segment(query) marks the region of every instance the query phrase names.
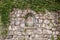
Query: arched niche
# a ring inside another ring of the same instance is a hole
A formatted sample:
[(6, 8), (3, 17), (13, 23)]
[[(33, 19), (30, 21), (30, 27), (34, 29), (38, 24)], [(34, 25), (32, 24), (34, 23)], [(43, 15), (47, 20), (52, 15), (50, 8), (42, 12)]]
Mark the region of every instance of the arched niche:
[(33, 13), (29, 13), (25, 15), (25, 26), (32, 27), (35, 25), (35, 15)]

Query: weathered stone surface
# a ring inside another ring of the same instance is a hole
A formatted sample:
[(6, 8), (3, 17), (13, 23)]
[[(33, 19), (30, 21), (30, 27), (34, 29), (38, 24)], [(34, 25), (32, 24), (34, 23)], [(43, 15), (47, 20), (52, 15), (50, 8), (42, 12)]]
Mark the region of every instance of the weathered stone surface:
[[(14, 9), (14, 11), (13, 12), (11, 12), (11, 14), (10, 14), (10, 25), (9, 25), (9, 32), (7, 33), (10, 35), (12, 34), (13, 35), (13, 38), (12, 39), (6, 39), (6, 40), (51, 40), (51, 36), (54, 35), (54, 40), (56, 40), (57, 39), (57, 36), (59, 33), (58, 31), (56, 31), (56, 28), (53, 27), (56, 25), (54, 22), (55, 21), (55, 18), (54, 15), (51, 13), (50, 12), (46, 11), (46, 14), (37, 14), (36, 12), (33, 11), (33, 10), (19, 10), (19, 9)], [(24, 17), (29, 13), (32, 13), (33, 15), (36, 15), (34, 17), (32, 17), (33, 18), (33, 20), (30, 19), (30, 18), (26, 20)], [(28, 26), (26, 26), (26, 21)], [(32, 24), (33, 26), (31, 26)], [(34, 19), (34, 18), (36, 18)], [(35, 20), (35, 21), (34, 20)], [(33, 21), (34, 21), (34, 22)], [(34, 25), (33, 24), (34, 24)]]

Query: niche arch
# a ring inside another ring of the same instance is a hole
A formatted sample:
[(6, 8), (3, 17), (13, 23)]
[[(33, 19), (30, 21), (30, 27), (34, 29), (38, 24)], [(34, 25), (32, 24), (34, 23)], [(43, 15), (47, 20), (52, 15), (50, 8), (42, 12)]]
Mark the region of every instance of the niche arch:
[(34, 27), (35, 23), (36, 23), (36, 19), (35, 16), (36, 12), (29, 10), (28, 10), (25, 15), (24, 18), (25, 16), (25, 26), (30, 27)]

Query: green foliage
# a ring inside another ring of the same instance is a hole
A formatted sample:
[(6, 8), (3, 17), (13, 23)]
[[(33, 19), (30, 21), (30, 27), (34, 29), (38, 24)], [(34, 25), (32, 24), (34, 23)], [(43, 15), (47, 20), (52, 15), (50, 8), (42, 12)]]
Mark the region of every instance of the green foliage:
[(52, 40), (54, 40), (54, 36), (52, 34), (51, 39)]
[(60, 40), (60, 36), (58, 34), (57, 39), (58, 40)]
[[(1, 20), (3, 24), (3, 28), (8, 28), (7, 24), (9, 24), (9, 15), (10, 11), (14, 8), (26, 9), (29, 8), (38, 12), (39, 11), (45, 11), (45, 9), (47, 9), (51, 11), (60, 10), (60, 1), (58, 0), (0, 0), (0, 9), (1, 19), (0, 20)], [(6, 34), (8, 32), (6, 31), (2, 32), (2, 34)], [(7, 32), (5, 33), (3, 32)]]
[(5, 0), (3, 0), (1, 1), (0, 2), (1, 2), (0, 5), (0, 9), (1, 19), (0, 19), (2, 23), (2, 30), (1, 35), (6, 35), (8, 31), (9, 30), (5, 30), (8, 29), (8, 25), (7, 27), (9, 20), (9, 13), (12, 7), (12, 4), (10, 3), (13, 3), (7, 0), (4, 1)]
[(5, 39), (7, 35), (7, 31), (8, 32), (6, 28), (4, 28), (6, 29), (1, 31), (1, 37), (2, 35)]

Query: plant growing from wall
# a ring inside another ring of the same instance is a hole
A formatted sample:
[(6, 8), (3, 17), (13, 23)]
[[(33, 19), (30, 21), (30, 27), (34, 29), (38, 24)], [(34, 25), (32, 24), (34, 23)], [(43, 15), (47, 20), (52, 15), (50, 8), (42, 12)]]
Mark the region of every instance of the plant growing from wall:
[(52, 34), (51, 39), (52, 40), (54, 40), (54, 36)]
[(1, 16), (2, 28), (1, 34), (4, 39), (7, 35), (8, 30), (9, 18), (9, 14), (11, 10), (12, 6), (12, 4), (10, 3), (13, 3), (8, 0), (3, 1), (5, 0), (1, 0), (0, 3), (0, 12)]
[(60, 40), (60, 35), (58, 35), (57, 38), (57, 40)]

